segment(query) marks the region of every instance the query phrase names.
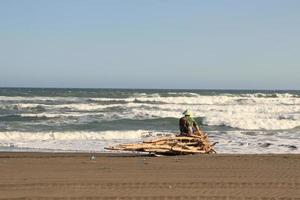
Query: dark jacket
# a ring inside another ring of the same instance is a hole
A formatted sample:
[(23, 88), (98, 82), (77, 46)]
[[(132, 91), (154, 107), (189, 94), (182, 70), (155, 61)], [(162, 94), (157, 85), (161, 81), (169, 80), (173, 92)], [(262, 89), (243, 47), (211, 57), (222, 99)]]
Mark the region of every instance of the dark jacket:
[(197, 124), (193, 118), (189, 116), (185, 116), (181, 118), (180, 117), (179, 124), (180, 132), (182, 133), (189, 134), (193, 133), (195, 128), (197, 127)]

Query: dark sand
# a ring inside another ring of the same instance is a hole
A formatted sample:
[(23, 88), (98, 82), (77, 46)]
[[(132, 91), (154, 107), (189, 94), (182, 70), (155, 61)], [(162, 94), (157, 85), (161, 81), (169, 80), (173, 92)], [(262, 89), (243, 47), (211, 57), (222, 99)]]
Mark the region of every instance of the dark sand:
[(300, 200), (300, 155), (202, 155), (171, 157), (158, 157), (122, 156), (115, 154), (96, 154), (96, 161), (89, 160), (89, 154), (49, 153), (0, 153), (0, 199), (122, 199), (183, 199), (204, 199), (219, 200), (223, 199), (268, 200), (288, 200), (295, 199)]

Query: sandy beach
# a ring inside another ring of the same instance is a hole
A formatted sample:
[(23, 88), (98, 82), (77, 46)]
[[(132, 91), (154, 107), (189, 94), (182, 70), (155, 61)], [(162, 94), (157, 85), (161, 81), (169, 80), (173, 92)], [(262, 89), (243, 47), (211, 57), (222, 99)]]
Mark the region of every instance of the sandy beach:
[(95, 154), (96, 160), (90, 160), (90, 154), (78, 153), (0, 153), (0, 199), (248, 199), (273, 199), (287, 200), (294, 199), (300, 199), (300, 155), (224, 155), (220, 154), (212, 155), (201, 155), (170, 157), (147, 157), (138, 155), (122, 154)]

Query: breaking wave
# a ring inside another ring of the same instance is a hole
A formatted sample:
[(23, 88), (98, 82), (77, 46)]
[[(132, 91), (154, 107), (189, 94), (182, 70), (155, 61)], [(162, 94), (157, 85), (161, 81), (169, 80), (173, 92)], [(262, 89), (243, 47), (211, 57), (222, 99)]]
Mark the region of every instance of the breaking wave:
[[(88, 98), (62, 97), (22, 97), (18, 98), (14, 97), (15, 103), (9, 103), (5, 102), (0, 105), (0, 114), (3, 119), (13, 119), (12, 115), (18, 119), (21, 117), (26, 118), (31, 120), (35, 118), (40, 119), (63, 117), (89, 117), (92, 121), (94, 116), (98, 116), (96, 120), (108, 120), (131, 119), (138, 120), (168, 118), (179, 118), (183, 110), (188, 108), (193, 110), (195, 117), (203, 117), (203, 125), (212, 126), (226, 126), (239, 129), (264, 130), (274, 130), (293, 129), (300, 126), (300, 98), (296, 97), (292, 94), (260, 94), (243, 94), (230, 96), (225, 94), (212, 96), (195, 94), (193, 93), (189, 97), (183, 96), (162, 97), (156, 93), (151, 95), (148, 94), (132, 95), (136, 97), (122, 98)], [(32, 102), (34, 103), (21, 102), (25, 99), (32, 101), (35, 100), (39, 101), (52, 99), (52, 101), (59, 100), (56, 104), (44, 102)], [(2, 97), (0, 99), (12, 100), (12, 97)], [(61, 103), (62, 99), (71, 103)]]
[(235, 151), (248, 152), (246, 146), (253, 144), (253, 152), (258, 152), (262, 148), (275, 152), (285, 150), (294, 152), (299, 151), (300, 146), (299, 142), (300, 118), (300, 91), (271, 91), (215, 91), (209, 90), (205, 91), (159, 90), (121, 90), (49, 89), (38, 90), (28, 89), (6, 89), (4, 93), (0, 87), (0, 148), (13, 146), (17, 148), (80, 150), (90, 150), (95, 149), (101, 151), (103, 147), (117, 142), (138, 141), (148, 137), (161, 135), (178, 133), (178, 120), (185, 109), (191, 109), (197, 122), (202, 126), (204, 130), (212, 134), (212, 139), (220, 142), (222, 148), (218, 151), (231, 152)]
[[(94, 151), (103, 152), (105, 147), (122, 143), (140, 142), (144, 140), (152, 139), (155, 137), (174, 136), (175, 134), (171, 132), (165, 132), (151, 131), (144, 129), (146, 130), (124, 131), (110, 131), (96, 132), (87, 131), (53, 132), (18, 132), (14, 131), (10, 132), (0, 132), (0, 150), (10, 149), (32, 151)], [(229, 131), (225, 134), (217, 131), (208, 131), (211, 140), (220, 142), (216, 147), (217, 152), (222, 153), (271, 153), (299, 153), (300, 149), (299, 134), (295, 133), (289, 134), (286, 132), (271, 133), (267, 134), (262, 131), (246, 132), (248, 131)]]
[(172, 133), (160, 132), (152, 132), (148, 130), (135, 130), (133, 131), (103, 131), (99, 132), (87, 131), (53, 132), (18, 132), (14, 131), (10, 132), (0, 132), (0, 141), (11, 141), (9, 142), (16, 141), (36, 141), (53, 140), (60, 141), (79, 140), (83, 141), (88, 140), (126, 140), (139, 139), (156, 136), (170, 135)]

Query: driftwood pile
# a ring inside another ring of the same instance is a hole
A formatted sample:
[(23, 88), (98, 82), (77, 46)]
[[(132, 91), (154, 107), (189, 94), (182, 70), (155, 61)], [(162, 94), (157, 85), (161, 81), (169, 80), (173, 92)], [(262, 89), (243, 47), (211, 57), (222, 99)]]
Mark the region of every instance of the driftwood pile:
[(121, 144), (116, 146), (104, 148), (110, 150), (126, 151), (143, 152), (147, 152), (155, 154), (166, 155), (175, 155), (198, 154), (203, 154), (216, 153), (213, 147), (216, 143), (212, 144), (209, 142), (207, 135), (194, 135), (190, 136), (183, 136), (169, 137), (159, 138), (155, 140), (147, 141), (143, 141), (142, 143), (130, 144)]

